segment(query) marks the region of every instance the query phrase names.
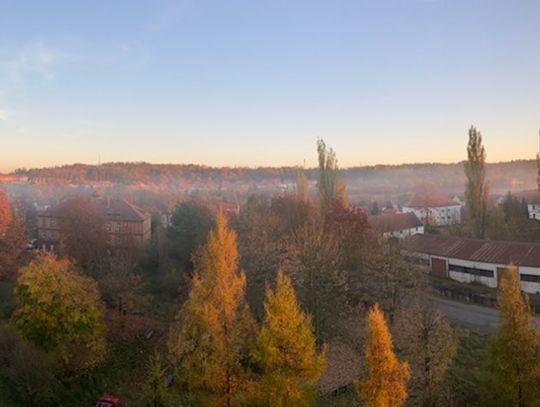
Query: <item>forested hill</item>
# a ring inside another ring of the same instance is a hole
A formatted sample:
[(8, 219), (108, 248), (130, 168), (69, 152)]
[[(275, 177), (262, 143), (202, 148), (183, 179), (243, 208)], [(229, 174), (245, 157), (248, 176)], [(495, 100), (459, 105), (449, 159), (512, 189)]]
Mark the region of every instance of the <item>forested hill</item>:
[[(47, 168), (29, 169), (19, 169), (14, 173), (28, 176), (28, 182), (79, 184), (107, 183), (129, 185), (152, 185), (175, 188), (185, 188), (204, 185), (218, 187), (224, 187), (228, 185), (275, 184), (293, 182), (302, 170), (298, 167), (261, 167), (257, 168), (235, 167), (209, 167), (200, 165), (166, 164), (155, 164), (140, 162), (136, 163), (106, 163), (99, 166), (78, 164)], [(421, 189), (437, 189), (451, 193), (463, 191), (465, 179), (462, 163), (444, 164), (434, 163), (422, 164), (383, 165), (347, 168), (340, 170), (349, 187), (356, 191), (375, 193), (393, 193), (408, 192)], [(513, 161), (487, 164), (487, 172), (492, 192), (499, 193), (534, 188), (536, 184), (536, 164), (534, 160)], [(307, 169), (303, 171), (310, 181), (316, 181), (316, 169)]]

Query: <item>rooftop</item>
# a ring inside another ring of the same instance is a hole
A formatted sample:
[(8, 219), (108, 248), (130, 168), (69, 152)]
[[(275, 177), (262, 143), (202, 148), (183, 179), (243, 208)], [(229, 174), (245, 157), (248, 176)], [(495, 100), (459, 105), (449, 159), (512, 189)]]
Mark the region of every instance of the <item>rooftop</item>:
[[(117, 199), (106, 197), (95, 196), (88, 198), (89, 201), (96, 210), (103, 215), (106, 220), (133, 221), (143, 221), (150, 217), (150, 214), (146, 211), (128, 202), (124, 199)], [(54, 207), (47, 209), (42, 215), (46, 216), (61, 217), (63, 205), (68, 201), (65, 201)]]
[(435, 192), (431, 192), (427, 193), (416, 193), (407, 203), (402, 206), (412, 208), (431, 208), (438, 207), (455, 206), (459, 206), (459, 203), (458, 203), (448, 196), (444, 194)]
[(409, 212), (407, 213), (385, 213), (378, 215), (368, 217), (369, 224), (375, 229), (383, 233), (403, 230), (422, 226), (423, 224), (413, 212)]
[(404, 240), (402, 247), (408, 251), (464, 260), (496, 264), (513, 264), (519, 266), (523, 266), (540, 267), (540, 243), (513, 241), (500, 241), (473, 239), (450, 236), (423, 234), (417, 234)]

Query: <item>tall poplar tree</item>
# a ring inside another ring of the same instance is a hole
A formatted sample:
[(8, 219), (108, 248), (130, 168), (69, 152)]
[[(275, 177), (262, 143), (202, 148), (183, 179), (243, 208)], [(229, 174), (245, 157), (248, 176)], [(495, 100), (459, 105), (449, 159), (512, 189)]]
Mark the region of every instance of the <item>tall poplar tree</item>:
[(537, 347), (537, 330), (533, 323), (532, 313), (528, 301), (528, 296), (521, 291), (518, 272), (516, 268), (510, 266), (504, 273), (500, 282), (498, 297), (498, 307), (500, 315), (500, 325), (498, 330), (494, 335), (490, 349), (489, 364), (485, 395), (487, 405), (496, 406), (516, 406), (523, 407), (537, 405), (540, 398), (540, 360)]
[(337, 157), (333, 149), (326, 146), (324, 140), (318, 138), (317, 146), (319, 169), (319, 177), (317, 185), (319, 196), (319, 202), (323, 215), (330, 211), (336, 201), (340, 203), (344, 207), (348, 205), (348, 198), (345, 187), (345, 183), (339, 178), (338, 171)]
[(225, 218), (221, 213), (217, 218), (215, 228), (210, 232), (207, 243), (203, 249), (196, 269), (188, 299), (180, 311), (177, 324), (173, 326), (169, 340), (169, 349), (177, 364), (179, 376), (184, 381), (187, 388), (202, 405), (226, 406), (237, 405), (245, 394), (248, 377), (243, 361), (247, 359), (249, 352), (247, 347), (254, 329), (254, 324), (245, 300), (245, 290), (246, 280), (244, 272), (239, 272), (237, 267), (238, 255), (235, 232), (229, 229)]
[(410, 370), (407, 362), (400, 362), (394, 353), (391, 336), (386, 324), (383, 313), (376, 303), (369, 311), (367, 319), (367, 340), (364, 350), (364, 359), (367, 371), (367, 377), (358, 384), (358, 393), (363, 402), (365, 407), (397, 407), (403, 405), (407, 397), (406, 382), (410, 375)]
[[(540, 194), (540, 150), (537, 154), (536, 158), (537, 168), (537, 187)], [(539, 132), (539, 138), (540, 136), (540, 130)]]
[(482, 143), (482, 136), (472, 125), (469, 131), (469, 139), (467, 149), (468, 160), (466, 161), (464, 166), (467, 179), (465, 194), (466, 205), (468, 212), (474, 236), (478, 238), (484, 238), (486, 226), (488, 191), (488, 186), (485, 175), (485, 163), (486, 155), (484, 147)]
[(316, 342), (310, 318), (302, 312), (297, 303), (296, 296), (290, 279), (281, 272), (278, 272), (275, 292), (268, 286), (264, 305), (265, 313), (265, 320), (257, 338), (254, 354), (254, 359), (263, 371), (260, 387), (263, 405), (280, 407), (312, 405), (313, 400), (313, 393), (312, 384), (319, 378), (323, 371), (325, 362), (324, 352), (318, 353), (316, 347)]

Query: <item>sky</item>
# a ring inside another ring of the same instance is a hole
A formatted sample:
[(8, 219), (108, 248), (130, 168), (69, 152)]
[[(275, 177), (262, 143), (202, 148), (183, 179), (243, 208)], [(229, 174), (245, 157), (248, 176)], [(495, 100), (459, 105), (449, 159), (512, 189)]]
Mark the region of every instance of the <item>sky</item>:
[(81, 1), (0, 1), (0, 172), (78, 162), (143, 161), (162, 163), (196, 163), (217, 166), (247, 166), (316, 165), (316, 140), (320, 137), (335, 150), (341, 167), (420, 162), (453, 162), (465, 159), (468, 128), (473, 124), (482, 132), (489, 162), (534, 157), (538, 148), (538, 131), (540, 127), (540, 1), (534, 0), (385, 0), (159, 1)]

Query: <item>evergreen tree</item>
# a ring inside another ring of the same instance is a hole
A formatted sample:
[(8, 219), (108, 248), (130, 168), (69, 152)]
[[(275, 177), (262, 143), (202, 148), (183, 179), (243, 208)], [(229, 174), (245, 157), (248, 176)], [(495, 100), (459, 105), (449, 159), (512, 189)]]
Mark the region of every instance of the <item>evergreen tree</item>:
[(474, 236), (478, 238), (484, 238), (485, 234), (488, 197), (488, 185), (485, 176), (485, 164), (486, 154), (482, 142), (482, 136), (472, 125), (469, 131), (469, 140), (467, 148), (468, 159), (465, 163), (465, 172), (467, 179), (465, 194), (466, 205), (470, 219)]
[(245, 289), (246, 281), (244, 273), (237, 270), (238, 253), (236, 243), (236, 234), (228, 228), (226, 218), (220, 214), (217, 219), (215, 228), (210, 232), (207, 244), (203, 249), (197, 265), (188, 299), (180, 311), (178, 324), (173, 327), (169, 341), (169, 350), (176, 359), (179, 371), (178, 377), (183, 379), (188, 390), (194, 394), (202, 404), (231, 406), (240, 403), (248, 383), (248, 375), (243, 363), (248, 355), (248, 343), (251, 338), (254, 324), (245, 300)]
[(393, 351), (392, 340), (385, 321), (383, 313), (377, 304), (369, 310), (367, 321), (367, 340), (364, 350), (364, 358), (368, 376), (358, 384), (358, 392), (366, 407), (397, 407), (403, 405), (407, 397), (406, 382), (410, 375), (410, 370), (407, 362), (400, 362)]
[(311, 405), (313, 400), (312, 385), (320, 376), (324, 368), (325, 359), (324, 352), (318, 353), (316, 349), (316, 341), (312, 331), (311, 319), (299, 309), (291, 280), (281, 272), (278, 273), (275, 292), (267, 287), (265, 303), (265, 320), (257, 338), (254, 354), (254, 360), (262, 367), (261, 392), (263, 405), (280, 407)]
[(498, 298), (498, 307), (500, 315), (500, 325), (498, 330), (494, 335), (491, 345), (485, 396), (486, 405), (497, 406), (515, 406), (522, 407), (538, 405), (538, 401), (540, 397), (540, 360), (537, 348), (537, 330), (533, 323), (533, 319), (527, 295), (521, 291), (518, 270), (514, 267), (509, 267), (504, 273), (500, 282)]

